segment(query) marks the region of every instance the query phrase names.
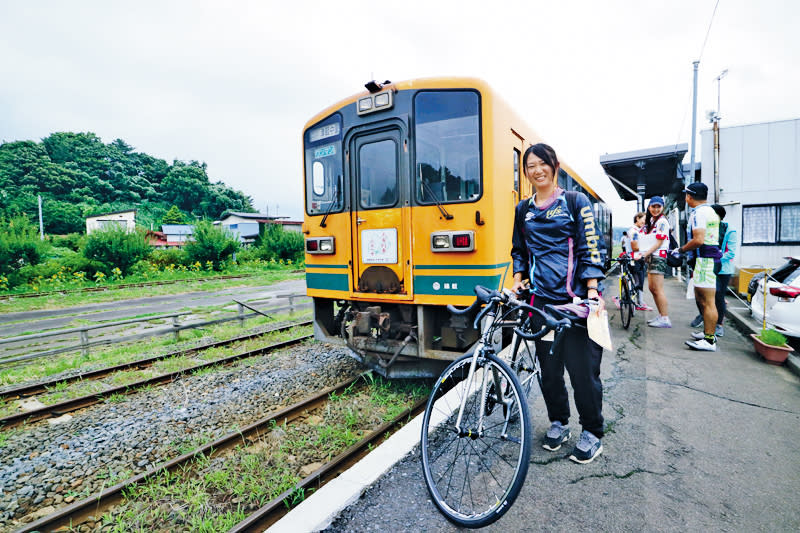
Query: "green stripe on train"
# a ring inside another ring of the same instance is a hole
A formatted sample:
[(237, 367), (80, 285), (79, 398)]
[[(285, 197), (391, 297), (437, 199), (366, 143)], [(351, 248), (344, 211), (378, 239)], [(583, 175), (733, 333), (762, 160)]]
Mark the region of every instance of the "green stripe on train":
[(344, 291), (348, 291), (350, 290), (348, 274), (311, 273), (307, 272), (306, 275), (306, 284), (308, 289), (318, 289)]
[(490, 289), (498, 289), (502, 275), (486, 276), (430, 275), (414, 275), (414, 290), (415, 294), (433, 295), (447, 295), (474, 296), (474, 287), (477, 285), (482, 285)]

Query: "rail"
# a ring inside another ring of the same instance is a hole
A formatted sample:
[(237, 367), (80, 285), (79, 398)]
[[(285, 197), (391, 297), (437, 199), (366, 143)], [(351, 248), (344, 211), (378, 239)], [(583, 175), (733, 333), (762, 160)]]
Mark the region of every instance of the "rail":
[[(16, 343), (78, 333), (80, 337), (80, 344), (74, 345), (28, 354), (4, 358), (0, 359), (0, 366), (12, 363), (25, 361), (72, 351), (81, 350), (84, 355), (88, 354), (90, 347), (130, 341), (152, 336), (173, 333), (177, 340), (180, 331), (208, 326), (236, 320), (243, 326), (247, 318), (264, 315), (262, 311), (250, 313), (244, 313), (244, 305), (236, 301), (239, 310), (235, 316), (203, 321), (180, 324), (179, 317), (191, 314), (191, 312), (174, 313), (130, 319), (125, 320), (32, 334), (0, 339), (0, 345)], [(111, 339), (102, 339), (90, 342), (89, 334), (91, 330), (172, 318), (172, 323), (169, 327)], [(291, 317), (298, 308), (309, 306), (309, 304), (296, 304), (296, 299), (308, 299), (305, 294), (293, 294), (289, 295), (277, 295), (276, 299), (288, 298), (289, 305), (266, 309), (273, 313), (288, 310)]]

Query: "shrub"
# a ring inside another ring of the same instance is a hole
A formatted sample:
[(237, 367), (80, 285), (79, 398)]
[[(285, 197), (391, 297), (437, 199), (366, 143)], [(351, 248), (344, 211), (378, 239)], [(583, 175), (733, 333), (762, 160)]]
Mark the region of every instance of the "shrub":
[(158, 267), (162, 268), (171, 264), (176, 265), (185, 265), (189, 262), (186, 254), (183, 249), (175, 248), (169, 248), (165, 249), (161, 249), (153, 250), (149, 258), (149, 261)]
[(37, 228), (24, 216), (19, 216), (8, 219), (0, 218), (0, 272), (6, 274), (11, 273), (24, 267), (38, 264), (43, 261), (49, 245), (45, 242), (40, 240)]
[(107, 229), (96, 231), (89, 235), (83, 252), (85, 257), (92, 260), (101, 262), (109, 272), (115, 267), (120, 269), (122, 275), (127, 275), (136, 262), (148, 256), (152, 251), (145, 232), (138, 229), (130, 233), (124, 228), (111, 227)]
[(291, 261), (297, 263), (302, 261), (304, 257), (304, 240), (303, 235), (297, 232), (284, 230), (282, 226), (275, 224), (269, 224), (260, 239), (258, 255), (263, 259), (280, 261), (278, 260)]
[(783, 346), (787, 344), (787, 339), (784, 335), (779, 332), (775, 330), (770, 328), (771, 329), (762, 329), (760, 334), (758, 338), (764, 343), (768, 345), (775, 346)]
[(70, 233), (65, 235), (52, 235), (48, 236), (48, 239), (52, 244), (55, 247), (67, 248), (78, 253), (81, 250), (85, 243), (85, 235), (78, 233)]
[(240, 247), (239, 242), (232, 234), (220, 226), (216, 226), (207, 221), (200, 221), (194, 225), (193, 240), (187, 243), (184, 249), (190, 264), (198, 262), (205, 265), (209, 262), (214, 270), (221, 270), (223, 262), (232, 256)]

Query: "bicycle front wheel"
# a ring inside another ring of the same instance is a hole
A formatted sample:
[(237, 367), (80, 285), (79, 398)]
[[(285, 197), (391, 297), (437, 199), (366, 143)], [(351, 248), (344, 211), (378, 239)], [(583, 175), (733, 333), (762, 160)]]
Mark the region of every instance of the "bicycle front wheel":
[[(437, 508), (453, 523), (470, 528), (484, 527), (500, 518), (509, 508), (519, 494), (528, 470), (532, 429), (525, 394), (514, 372), (494, 354), (479, 354), (473, 376), (468, 376), (472, 355), (466, 355), (452, 362), (437, 381), (428, 402), (424, 416), (421, 438), (421, 452), (424, 476), (428, 490)], [(461, 423), (456, 425), (463, 404)]]
[(623, 277), (621, 281), (621, 293), (619, 298), (620, 304), (621, 323), (624, 329), (628, 329), (633, 312), (633, 303), (630, 286), (630, 279), (627, 277)]

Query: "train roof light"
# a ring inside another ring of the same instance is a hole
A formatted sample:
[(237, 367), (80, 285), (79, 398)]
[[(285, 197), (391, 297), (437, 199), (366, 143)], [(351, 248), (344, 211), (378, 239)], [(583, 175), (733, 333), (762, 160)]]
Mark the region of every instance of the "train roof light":
[(357, 105), (357, 111), (358, 115), (362, 115), (378, 111), (382, 111), (393, 107), (393, 93), (391, 89), (377, 94), (359, 98)]

